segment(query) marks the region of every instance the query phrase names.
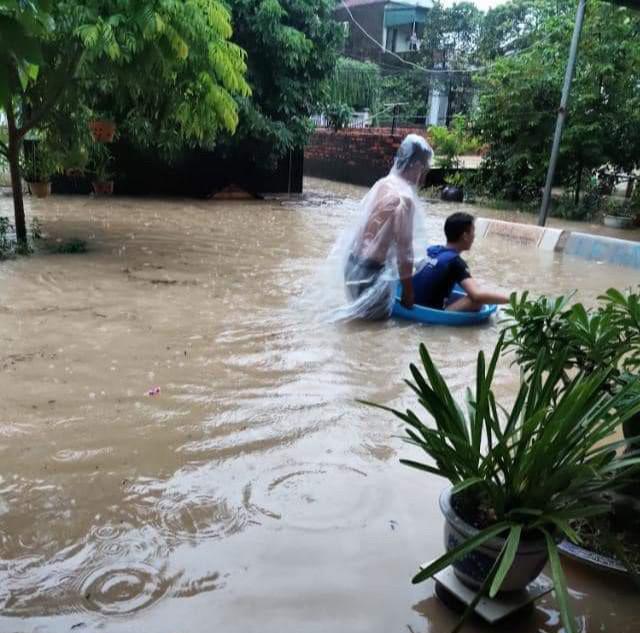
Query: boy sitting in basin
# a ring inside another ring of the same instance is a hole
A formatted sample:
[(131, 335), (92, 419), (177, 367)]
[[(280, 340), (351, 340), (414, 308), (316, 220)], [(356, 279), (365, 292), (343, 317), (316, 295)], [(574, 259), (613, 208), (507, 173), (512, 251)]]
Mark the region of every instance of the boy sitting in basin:
[[(471, 276), (468, 266), (459, 254), (470, 249), (475, 239), (474, 217), (467, 213), (459, 212), (451, 215), (445, 221), (444, 230), (447, 242), (445, 246), (432, 246), (427, 249), (427, 259), (422, 262), (422, 268), (413, 276), (413, 285), (415, 297), (415, 303), (432, 308), (454, 311), (479, 311), (484, 304), (505, 304), (510, 299), (505, 295), (483, 289)], [(457, 283), (466, 291), (466, 296), (449, 301), (452, 291)]]

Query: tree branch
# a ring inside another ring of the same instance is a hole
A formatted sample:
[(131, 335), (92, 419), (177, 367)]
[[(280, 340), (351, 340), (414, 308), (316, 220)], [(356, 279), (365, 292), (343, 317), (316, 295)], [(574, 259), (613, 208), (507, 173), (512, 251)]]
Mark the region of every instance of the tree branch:
[(7, 159), (8, 157), (8, 146), (2, 141), (0, 141), (0, 153), (4, 155)]
[(22, 139), (30, 130), (37, 126), (59, 99), (62, 95), (67, 85), (67, 82), (74, 79), (82, 54), (79, 50), (66, 71), (61, 73), (61, 81), (58, 87), (31, 116), (17, 131), (18, 139)]

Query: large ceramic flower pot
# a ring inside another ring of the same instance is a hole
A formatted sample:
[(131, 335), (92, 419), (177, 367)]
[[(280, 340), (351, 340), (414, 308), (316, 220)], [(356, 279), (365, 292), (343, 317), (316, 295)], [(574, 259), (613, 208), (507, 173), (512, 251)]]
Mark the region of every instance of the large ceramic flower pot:
[[(540, 574), (548, 558), (547, 546), (544, 538), (521, 542), (514, 561), (502, 584), (501, 592), (522, 590)], [(472, 589), (478, 589), (486, 578), (500, 553), (504, 544), (504, 539), (499, 537), (490, 540), (453, 564), (454, 571), (459, 580)], [(440, 495), (440, 506), (446, 520), (444, 531), (445, 546), (448, 551), (460, 545), (477, 534), (479, 530), (468, 523), (459, 516), (451, 504), (451, 489), (449, 488)]]
[(464, 196), (464, 192), (462, 187), (458, 187), (450, 185), (446, 185), (443, 189), (441, 193), (441, 198), (443, 201), (458, 202), (463, 202)]
[(113, 194), (114, 188), (114, 181), (110, 180), (111, 181), (93, 181), (92, 185), (95, 195), (109, 195)]
[(39, 198), (45, 198), (50, 195), (51, 191), (51, 182), (28, 182), (29, 189), (32, 194)]
[(605, 215), (603, 219), (604, 225), (611, 228), (616, 228), (620, 229), (629, 228), (633, 225), (633, 218), (624, 216)]

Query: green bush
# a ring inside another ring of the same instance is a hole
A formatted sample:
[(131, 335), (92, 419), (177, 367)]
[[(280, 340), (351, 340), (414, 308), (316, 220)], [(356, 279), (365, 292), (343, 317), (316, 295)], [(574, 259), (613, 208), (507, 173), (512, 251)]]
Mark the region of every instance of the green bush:
[(344, 103), (335, 103), (327, 106), (325, 110), (325, 115), (329, 125), (335, 131), (347, 127), (351, 120), (353, 113), (352, 107)]

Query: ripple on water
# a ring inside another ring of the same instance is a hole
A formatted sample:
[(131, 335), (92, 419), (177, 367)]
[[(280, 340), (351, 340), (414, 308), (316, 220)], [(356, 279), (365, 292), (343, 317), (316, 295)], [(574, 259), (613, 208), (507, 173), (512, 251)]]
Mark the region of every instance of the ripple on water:
[(236, 507), (225, 499), (217, 499), (203, 493), (166, 496), (160, 499), (156, 507), (161, 530), (169, 540), (187, 540), (220, 538), (234, 534), (242, 530), (247, 522), (247, 516), (243, 507)]
[(109, 560), (119, 559), (150, 560), (156, 560), (166, 555), (169, 548), (167, 543), (153, 526), (146, 524), (137, 528), (124, 520), (119, 523), (109, 523), (93, 527), (90, 534), (90, 539), (95, 542), (97, 551), (99, 555)]
[(85, 578), (80, 588), (84, 607), (90, 610), (99, 612), (106, 615), (122, 615), (134, 613), (148, 607), (159, 600), (166, 592), (171, 583), (169, 579), (163, 578), (162, 573), (149, 564), (143, 563), (115, 564), (96, 569)]
[(289, 464), (277, 468), (246, 485), (244, 493), (245, 508), (254, 516), (260, 515), (281, 521), (285, 526), (305, 530), (324, 530), (345, 529), (364, 526), (376, 512), (381, 502), (377, 488), (368, 482), (366, 473), (350, 466), (330, 463), (315, 464)]

